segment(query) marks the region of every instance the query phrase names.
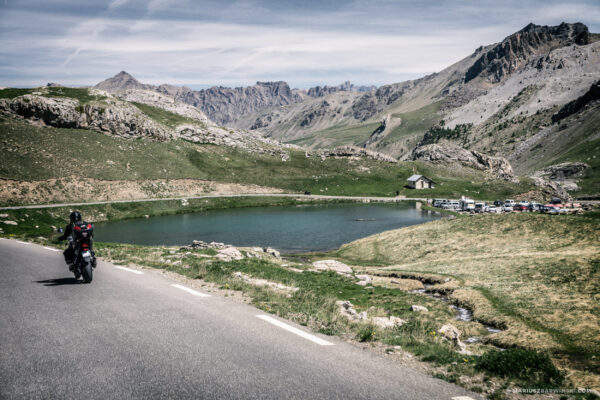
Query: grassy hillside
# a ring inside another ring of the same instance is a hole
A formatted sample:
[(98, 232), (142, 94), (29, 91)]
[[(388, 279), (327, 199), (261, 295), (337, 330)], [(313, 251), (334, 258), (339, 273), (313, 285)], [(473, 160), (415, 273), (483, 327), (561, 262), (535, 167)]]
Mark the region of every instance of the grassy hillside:
[(373, 123), (368, 123), (353, 125), (337, 125), (308, 135), (299, 139), (289, 141), (289, 143), (310, 147), (321, 148), (330, 148), (349, 144), (358, 145), (368, 138), (373, 131), (381, 124), (373, 121)]
[[(104, 180), (126, 180), (175, 179), (188, 178), (233, 183), (246, 183), (279, 188), (295, 192), (311, 191), (316, 194), (395, 196), (396, 191), (408, 196), (442, 196), (457, 197), (463, 194), (490, 199), (526, 192), (532, 187), (526, 182), (518, 184), (492, 180), (482, 172), (466, 169), (455, 170), (418, 163), (401, 163), (395, 164), (364, 159), (330, 158), (323, 161), (316, 157), (307, 158), (302, 151), (291, 151), (289, 161), (283, 161), (278, 156), (260, 155), (224, 146), (200, 145), (180, 140), (164, 143), (142, 140), (130, 140), (113, 137), (89, 130), (63, 129), (36, 126), (10, 119), (0, 119), (0, 126), (0, 178), (33, 181), (64, 177), (83, 177)], [(439, 183), (436, 189), (418, 192), (405, 188), (406, 180), (415, 171), (424, 173)]]
[(453, 220), (443, 220), (383, 233), (351, 243), (342, 247), (337, 254), (343, 261), (364, 265), (367, 272), (385, 274), (434, 274), (451, 278), (453, 283), (440, 287), (452, 293), (452, 298), (472, 309), (476, 319), (506, 329), (489, 337), (490, 342), (506, 347), (516, 346), (549, 351), (558, 363), (573, 370), (573, 378), (588, 387), (597, 387), (600, 383), (600, 248), (600, 214), (596, 212), (577, 216), (552, 216), (535, 214), (489, 215)]

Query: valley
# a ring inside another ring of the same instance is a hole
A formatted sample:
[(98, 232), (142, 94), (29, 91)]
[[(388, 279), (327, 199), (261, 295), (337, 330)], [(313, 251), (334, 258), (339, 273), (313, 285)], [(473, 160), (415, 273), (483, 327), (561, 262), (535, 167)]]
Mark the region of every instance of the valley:
[[(245, 87), (212, 87), (193, 91), (187, 86), (143, 84), (125, 70), (91, 87), (68, 87), (55, 83), (33, 88), (0, 88), (0, 237), (58, 247), (58, 229), (75, 208), (107, 232), (98, 233), (97, 252), (102, 259), (141, 270), (155, 269), (168, 272), (190, 284), (207, 285), (223, 296), (238, 297), (262, 310), (293, 321), (320, 334), (333, 335), (484, 395), (501, 400), (508, 388), (600, 388), (599, 297), (599, 234), (597, 202), (600, 198), (600, 36), (581, 23), (564, 23), (554, 26), (528, 25), (495, 44), (483, 44), (468, 56), (441, 71), (416, 79), (379, 86), (344, 84), (297, 89), (283, 81), (261, 82)], [(462, 195), (477, 200), (586, 201), (582, 215), (555, 215), (510, 212), (500, 215), (444, 212), (429, 207), (426, 198), (459, 199)], [(407, 179), (423, 174), (435, 187), (413, 190)], [(127, 240), (132, 225), (148, 242)], [(395, 221), (401, 211), (419, 217), (409, 223)], [(178, 229), (187, 224), (191, 236), (176, 237)], [(474, 320), (457, 319), (457, 306)], [(228, 225), (228, 232), (215, 235), (215, 227)], [(372, 214), (347, 211), (370, 207)], [(251, 241), (259, 237), (282, 246)], [(379, 199), (400, 204), (378, 205)], [(14, 209), (10, 206), (40, 206)]]

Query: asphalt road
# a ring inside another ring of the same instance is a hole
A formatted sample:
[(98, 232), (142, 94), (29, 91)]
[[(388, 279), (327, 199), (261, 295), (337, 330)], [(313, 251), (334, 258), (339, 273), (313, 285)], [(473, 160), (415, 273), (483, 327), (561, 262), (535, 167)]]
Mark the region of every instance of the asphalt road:
[[(310, 334), (305, 328), (274, 317), (252, 307), (217, 295), (202, 297), (196, 292), (188, 292), (157, 271), (145, 270), (140, 274), (100, 261), (91, 284), (76, 283), (65, 266), (61, 253), (36, 245), (0, 238), (0, 399), (7, 399), (317, 399), (425, 399), (480, 398), (459, 387), (430, 377), (377, 354), (363, 350), (332, 337)], [(286, 323), (280, 327), (272, 321)]]

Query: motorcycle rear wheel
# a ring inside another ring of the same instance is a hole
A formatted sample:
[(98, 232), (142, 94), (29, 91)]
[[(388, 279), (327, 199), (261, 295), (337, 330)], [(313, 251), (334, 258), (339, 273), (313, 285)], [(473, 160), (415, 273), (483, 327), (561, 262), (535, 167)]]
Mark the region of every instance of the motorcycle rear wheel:
[(90, 262), (85, 263), (85, 264), (82, 269), (82, 274), (84, 282), (85, 283), (91, 283), (93, 277), (92, 274), (93, 274), (92, 269), (92, 263)]

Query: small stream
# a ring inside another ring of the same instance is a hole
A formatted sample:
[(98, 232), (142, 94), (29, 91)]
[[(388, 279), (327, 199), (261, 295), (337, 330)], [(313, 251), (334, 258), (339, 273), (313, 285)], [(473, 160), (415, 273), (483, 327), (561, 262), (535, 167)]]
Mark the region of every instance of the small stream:
[[(448, 296), (435, 292), (429, 292), (428, 289), (433, 285), (428, 283), (424, 283), (424, 289), (416, 289), (410, 292), (418, 294), (423, 294), (433, 299), (446, 303), (450, 303)], [(468, 309), (454, 304), (450, 304), (450, 306), (455, 312), (455, 319), (462, 321), (469, 322), (473, 320), (473, 315), (472, 311)], [(486, 324), (482, 324), (488, 332), (493, 333), (498, 333), (502, 331), (502, 330)], [(463, 341), (466, 343), (473, 343), (480, 342), (481, 338), (475, 336), (467, 338)]]

